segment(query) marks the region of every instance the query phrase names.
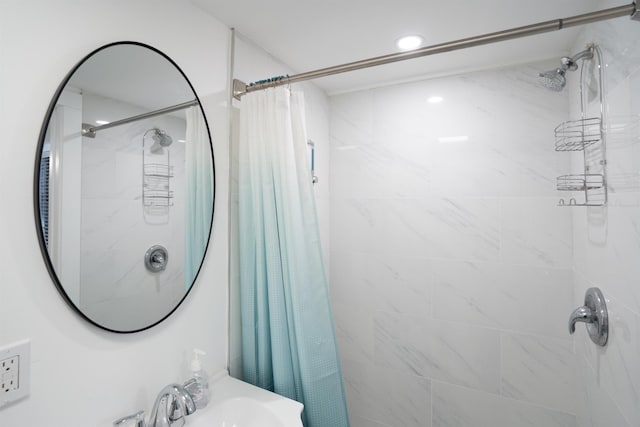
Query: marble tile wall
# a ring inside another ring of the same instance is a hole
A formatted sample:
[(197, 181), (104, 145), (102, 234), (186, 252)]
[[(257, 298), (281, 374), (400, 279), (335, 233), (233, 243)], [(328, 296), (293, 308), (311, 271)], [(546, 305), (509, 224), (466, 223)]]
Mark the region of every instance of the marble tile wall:
[[(573, 215), (574, 264), (575, 305), (582, 305), (586, 288), (598, 286), (605, 296), (610, 316), (610, 337), (606, 348), (598, 348), (589, 340), (584, 327), (578, 327), (575, 338), (577, 375), (577, 409), (579, 425), (587, 427), (628, 427), (640, 425), (640, 290), (638, 279), (640, 271), (640, 128), (640, 24), (624, 17), (590, 26), (583, 31), (573, 48), (577, 51), (583, 49), (586, 43), (597, 43), (602, 50), (605, 64), (606, 130), (609, 202), (607, 207), (574, 210)], [(574, 95), (571, 105), (571, 113), (574, 119), (580, 115), (580, 100)], [(587, 109), (591, 115), (599, 111), (599, 102), (590, 102)], [(579, 76), (572, 77), (573, 93), (577, 95)], [(601, 6), (612, 7), (614, 2), (607, 1)]]
[[(113, 325), (143, 324), (150, 316), (163, 317), (164, 307), (178, 303), (184, 296), (184, 276), (182, 262), (169, 262), (165, 271), (158, 275), (147, 272), (143, 261), (145, 252), (153, 245), (160, 244), (167, 248), (171, 260), (181, 261), (184, 257), (184, 212), (185, 190), (184, 168), (185, 156), (184, 144), (177, 141), (184, 138), (186, 126), (184, 118), (166, 115), (140, 121), (99, 133), (93, 139), (83, 138), (82, 169), (81, 233), (80, 270), (81, 282), (89, 285), (81, 287), (80, 306), (92, 320)], [(142, 207), (142, 137), (147, 130), (156, 127), (166, 130), (175, 142), (170, 147), (170, 161), (174, 174), (169, 184), (174, 192), (173, 206), (159, 215), (149, 215)], [(83, 118), (90, 123), (98, 119), (136, 115), (145, 112), (138, 107), (96, 95), (83, 94)], [(135, 308), (144, 306), (145, 310), (130, 310), (137, 318), (115, 317), (111, 309), (114, 298)]]
[[(331, 173), (330, 194), (331, 246), (330, 287), (352, 427), (576, 426), (575, 374), (573, 342), (566, 330), (566, 319), (574, 304), (572, 274), (572, 211), (558, 208), (555, 178), (571, 167), (571, 158), (554, 153), (553, 128), (568, 115), (569, 97), (541, 89), (536, 82), (537, 72), (554, 67), (556, 60), (351, 93), (331, 97)], [(432, 95), (444, 98), (439, 104), (427, 102)]]

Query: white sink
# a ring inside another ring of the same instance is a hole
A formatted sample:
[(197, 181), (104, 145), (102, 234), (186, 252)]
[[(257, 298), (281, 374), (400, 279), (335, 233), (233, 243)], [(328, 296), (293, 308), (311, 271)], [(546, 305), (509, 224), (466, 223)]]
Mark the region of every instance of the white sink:
[(300, 403), (259, 388), (231, 377), (225, 371), (211, 378), (210, 386), (211, 398), (206, 408), (197, 410), (193, 415), (187, 417), (185, 427), (302, 427), (301, 414), (304, 406)]

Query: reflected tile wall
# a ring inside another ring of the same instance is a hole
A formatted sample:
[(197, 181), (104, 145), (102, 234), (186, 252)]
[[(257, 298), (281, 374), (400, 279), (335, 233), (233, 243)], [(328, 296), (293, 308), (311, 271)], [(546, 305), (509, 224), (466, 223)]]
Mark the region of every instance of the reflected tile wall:
[[(554, 178), (571, 168), (571, 158), (554, 152), (553, 128), (568, 115), (569, 97), (540, 89), (536, 81), (537, 71), (552, 68), (554, 61), (375, 89), (331, 98), (331, 251), (330, 286), (351, 421), (353, 426), (576, 426), (575, 418), (573, 345), (566, 332), (566, 316), (573, 308), (571, 211), (558, 208)], [(426, 100), (435, 94), (444, 98), (438, 105)]]
[[(184, 216), (184, 145), (176, 142), (170, 148), (174, 177), (169, 181), (174, 194), (174, 206), (169, 209), (169, 214), (158, 218), (157, 225), (147, 220), (142, 205), (142, 136), (147, 129), (157, 127), (164, 129), (176, 139), (185, 133), (185, 120), (176, 117), (161, 116), (99, 133), (95, 139), (83, 138), (81, 252), (81, 283), (80, 306), (92, 320), (118, 327), (118, 321), (127, 329), (127, 321), (140, 322), (138, 318), (163, 317), (163, 307), (176, 305), (184, 295), (183, 259), (184, 255), (184, 229), (170, 225), (183, 224)], [(83, 114), (89, 123), (94, 119), (122, 115), (133, 116), (142, 112), (139, 107), (124, 105), (100, 96), (84, 94), (83, 99)], [(169, 262), (166, 269), (159, 276), (149, 273), (144, 266), (144, 254), (153, 244), (161, 244), (167, 248), (171, 260), (179, 262)], [(124, 319), (114, 317), (108, 301), (120, 301), (125, 305), (128, 298), (133, 301), (132, 306), (145, 307), (145, 311), (131, 309), (132, 317)]]
[[(640, 24), (628, 19), (617, 19), (592, 25), (585, 29), (574, 46), (574, 50), (582, 49), (586, 43), (595, 42), (601, 47), (606, 65), (606, 106), (607, 120), (606, 131), (609, 202), (607, 207), (573, 212), (574, 269), (575, 305), (582, 305), (586, 288), (598, 286), (605, 296), (610, 316), (610, 337), (606, 348), (598, 348), (589, 340), (584, 327), (578, 329), (575, 336), (576, 362), (578, 369), (577, 394), (578, 422), (587, 427), (612, 426), (640, 426), (640, 366), (638, 362), (640, 351), (640, 287), (638, 283), (640, 270), (640, 142)], [(580, 114), (579, 97), (573, 96), (570, 113), (575, 117)], [(592, 102), (587, 106), (590, 112), (599, 111), (599, 102)], [(604, 6), (611, 7), (615, 4), (607, 0)], [(571, 82), (576, 90), (578, 80)]]

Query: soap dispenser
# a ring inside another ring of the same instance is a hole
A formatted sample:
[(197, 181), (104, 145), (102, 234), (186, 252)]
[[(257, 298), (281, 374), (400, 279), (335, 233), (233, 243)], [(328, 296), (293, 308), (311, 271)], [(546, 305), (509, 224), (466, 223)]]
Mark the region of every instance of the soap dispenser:
[(209, 378), (207, 372), (201, 367), (200, 356), (207, 354), (203, 351), (198, 349), (193, 349), (193, 359), (191, 363), (192, 378), (185, 383), (185, 388), (192, 397), (197, 409), (201, 409), (207, 406), (209, 399)]

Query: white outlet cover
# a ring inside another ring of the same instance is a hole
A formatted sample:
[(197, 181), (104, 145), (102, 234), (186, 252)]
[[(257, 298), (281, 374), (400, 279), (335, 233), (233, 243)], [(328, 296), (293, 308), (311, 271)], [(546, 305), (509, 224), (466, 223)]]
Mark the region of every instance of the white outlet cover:
[(5, 380), (14, 381), (14, 384), (0, 389), (0, 408), (12, 402), (14, 402), (28, 396), (30, 388), (30, 340), (25, 340), (0, 348), (0, 368), (3, 361), (17, 360), (18, 368), (16, 371), (7, 365), (0, 374), (0, 381)]

